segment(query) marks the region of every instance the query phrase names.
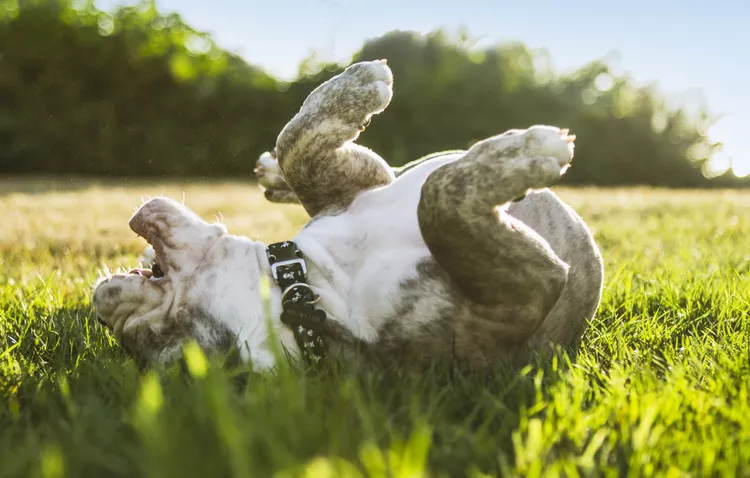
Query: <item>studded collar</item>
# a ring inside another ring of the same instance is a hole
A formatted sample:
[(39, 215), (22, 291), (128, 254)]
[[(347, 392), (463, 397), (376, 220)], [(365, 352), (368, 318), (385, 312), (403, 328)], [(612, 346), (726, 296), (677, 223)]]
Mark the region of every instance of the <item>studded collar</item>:
[(293, 241), (285, 241), (268, 245), (266, 251), (267, 257), (270, 263), (272, 276), (282, 290), (281, 300), (282, 304), (281, 322), (291, 328), (305, 361), (309, 365), (317, 365), (325, 356), (325, 344), (323, 340), (323, 325), (327, 317), (325, 311), (316, 308), (315, 303), (320, 299), (307, 283), (307, 269), (302, 253)]

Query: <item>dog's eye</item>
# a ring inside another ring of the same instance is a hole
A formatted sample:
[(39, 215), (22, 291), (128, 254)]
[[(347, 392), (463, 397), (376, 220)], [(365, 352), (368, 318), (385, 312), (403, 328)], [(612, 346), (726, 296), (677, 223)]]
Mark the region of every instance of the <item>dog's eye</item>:
[(153, 273), (153, 277), (155, 278), (159, 278), (164, 277), (164, 273), (159, 264), (155, 263), (153, 263), (151, 267), (151, 269)]

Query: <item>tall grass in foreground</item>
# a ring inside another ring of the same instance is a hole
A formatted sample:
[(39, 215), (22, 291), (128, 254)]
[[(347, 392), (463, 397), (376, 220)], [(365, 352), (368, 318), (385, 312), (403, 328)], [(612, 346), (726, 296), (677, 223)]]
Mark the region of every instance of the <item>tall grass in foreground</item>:
[(500, 370), (483, 378), (454, 370), (437, 369), (415, 374), (406, 369), (376, 371), (340, 363), (332, 375), (304, 375), (284, 366), (271, 376), (255, 376), (244, 367), (227, 369), (189, 348), (185, 367), (140, 372), (92, 317), (89, 289), (101, 268), (133, 265), (144, 244), (127, 229), (127, 219), (142, 195), (163, 193), (185, 201), (207, 220), (220, 213), (231, 231), (270, 241), (292, 237), (306, 219), (299, 207), (267, 205), (254, 186), (232, 183), (113, 186), (106, 184), (57, 184), (5, 181), (0, 184), (0, 476), (255, 476), (520, 476), (750, 476), (750, 332), (747, 319), (750, 302), (750, 192), (568, 189), (559, 192), (591, 224), (606, 261), (606, 286), (602, 305), (576, 354), (516, 371)]

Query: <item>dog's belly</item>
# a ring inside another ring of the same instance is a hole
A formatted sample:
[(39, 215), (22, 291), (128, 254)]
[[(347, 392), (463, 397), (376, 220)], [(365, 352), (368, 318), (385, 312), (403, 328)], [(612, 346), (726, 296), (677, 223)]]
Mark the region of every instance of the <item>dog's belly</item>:
[[(413, 324), (436, 317), (446, 297), (439, 288), (444, 287), (441, 280), (435, 278), (431, 267), (435, 265), (430, 252), (423, 240), (418, 226), (417, 209), (421, 187), (428, 175), (439, 166), (458, 158), (461, 154), (450, 154), (426, 161), (401, 176), (389, 186), (365, 192), (355, 199), (351, 206), (341, 214), (316, 218), (295, 239), (313, 264), (310, 274), (316, 284), (328, 284), (320, 289), (321, 303), (335, 319), (345, 323), (357, 338), (375, 343), (382, 328), (408, 312), (404, 318)], [(429, 269), (431, 278), (424, 277)]]
[[(406, 172), (390, 185), (360, 194), (347, 210), (337, 215), (315, 218), (295, 240), (314, 264), (310, 272), (315, 284), (321, 284), (321, 304), (334, 319), (343, 323), (359, 339), (372, 343), (383, 340), (386, 333), (408, 337), (424, 336), (424, 330), (447, 317), (466, 316), (471, 308), (466, 299), (454, 290), (451, 280), (434, 260), (421, 235), (418, 224), (417, 209), (422, 185), (431, 172), (440, 166), (459, 158), (462, 154), (448, 154), (427, 161)], [(530, 226), (549, 242), (555, 252), (571, 266), (569, 282), (549, 318), (540, 326), (539, 335), (564, 343), (569, 335), (575, 335), (587, 318), (593, 316), (601, 294), (601, 259), (591, 236), (583, 222), (550, 191), (530, 194), (528, 198), (511, 206), (509, 212)]]
[[(334, 237), (328, 230), (318, 236), (315, 230), (306, 231), (305, 237), (296, 239), (309, 261), (308, 272), (312, 283), (316, 284), (321, 297), (320, 306), (326, 310), (332, 318), (344, 324), (357, 338), (371, 343), (376, 342), (383, 326), (402, 314), (406, 306), (405, 301), (410, 289), (421, 280), (420, 264), (433, 261), (429, 250), (419, 236), (417, 228), (398, 227), (393, 224), (387, 226), (377, 220), (382, 218), (374, 217), (365, 230), (357, 227), (358, 220), (345, 226), (346, 217), (337, 216), (337, 220), (321, 220), (314, 229), (329, 227), (340, 233)], [(384, 227), (378, 228), (379, 223)]]

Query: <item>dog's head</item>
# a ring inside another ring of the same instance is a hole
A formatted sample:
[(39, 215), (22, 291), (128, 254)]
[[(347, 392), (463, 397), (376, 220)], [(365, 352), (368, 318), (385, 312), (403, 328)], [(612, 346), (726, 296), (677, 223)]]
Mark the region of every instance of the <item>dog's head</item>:
[(167, 362), (178, 356), (184, 341), (194, 339), (207, 351), (224, 351), (236, 345), (244, 358), (252, 360), (254, 366), (265, 369), (274, 365), (269, 323), (284, 346), (291, 350), (296, 346), (291, 331), (266, 315), (260, 284), (262, 276), (268, 274), (269, 266), (265, 259), (265, 245), (246, 238), (230, 235), (223, 225), (207, 223), (182, 204), (167, 198), (157, 197), (143, 204), (130, 219), (129, 228), (152, 244), (155, 254), (155, 264), (152, 269), (135, 269), (127, 274), (116, 274), (103, 278), (94, 289), (93, 303), (99, 320), (108, 326), (125, 348), (147, 359), (158, 362)]

